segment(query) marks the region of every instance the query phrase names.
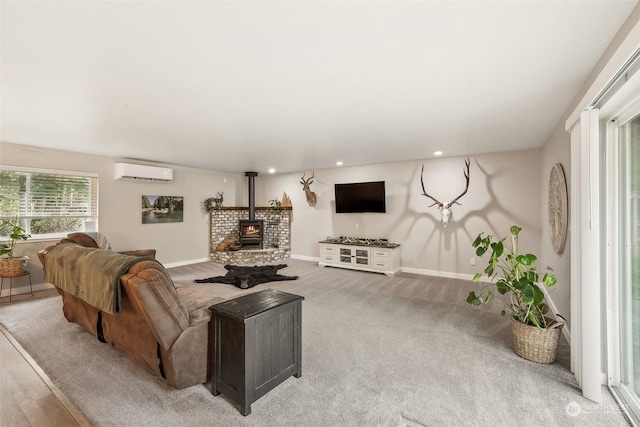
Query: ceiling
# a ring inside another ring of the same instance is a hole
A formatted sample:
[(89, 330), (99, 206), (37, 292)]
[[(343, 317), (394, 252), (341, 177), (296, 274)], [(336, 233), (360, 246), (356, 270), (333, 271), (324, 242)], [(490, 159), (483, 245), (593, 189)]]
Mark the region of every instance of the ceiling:
[(346, 166), (430, 158), (436, 149), (448, 156), (528, 149), (542, 146), (637, 1), (281, 1), (69, 1), (1, 1), (1, 141), (228, 172), (259, 171), (293, 172), (334, 167), (337, 160)]

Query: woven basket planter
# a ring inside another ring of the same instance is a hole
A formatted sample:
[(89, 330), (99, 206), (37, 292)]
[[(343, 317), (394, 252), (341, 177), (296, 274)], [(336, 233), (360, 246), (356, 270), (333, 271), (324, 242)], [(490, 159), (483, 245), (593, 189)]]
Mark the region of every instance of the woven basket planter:
[(554, 362), (556, 358), (559, 339), (563, 323), (557, 322), (550, 320), (552, 323), (550, 327), (544, 329), (534, 326), (526, 325), (512, 318), (513, 349), (515, 353), (523, 358), (534, 362), (548, 364)]
[(17, 258), (6, 258), (0, 259), (0, 273), (4, 276), (17, 276), (22, 274), (26, 271), (26, 267), (30, 257), (24, 256)]

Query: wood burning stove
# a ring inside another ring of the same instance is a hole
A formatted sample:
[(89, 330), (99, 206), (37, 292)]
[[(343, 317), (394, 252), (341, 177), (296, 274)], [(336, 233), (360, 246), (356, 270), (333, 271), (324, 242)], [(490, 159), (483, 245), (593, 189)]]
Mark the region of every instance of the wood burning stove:
[(249, 218), (249, 220), (239, 220), (239, 232), (240, 248), (252, 248), (263, 249), (264, 227), (264, 220), (255, 220), (255, 177), (259, 174), (256, 172), (244, 172), (248, 179)]
[(254, 247), (259, 249), (263, 249), (264, 227), (264, 221), (262, 220), (248, 219), (250, 220), (240, 220), (239, 229), (240, 233), (240, 245), (241, 249), (246, 248)]

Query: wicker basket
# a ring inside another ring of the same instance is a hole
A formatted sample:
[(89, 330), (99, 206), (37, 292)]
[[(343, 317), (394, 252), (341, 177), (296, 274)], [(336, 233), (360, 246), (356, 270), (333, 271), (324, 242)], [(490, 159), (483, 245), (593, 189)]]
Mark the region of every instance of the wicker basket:
[(514, 352), (522, 358), (535, 362), (548, 364), (554, 362), (556, 358), (559, 339), (563, 323), (558, 322), (548, 319), (551, 324), (549, 328), (542, 329), (535, 326), (526, 325), (512, 318), (512, 326), (513, 344)]
[(6, 258), (0, 259), (0, 273), (4, 276), (17, 276), (23, 274), (26, 270), (27, 263), (30, 258), (26, 256), (18, 258)]

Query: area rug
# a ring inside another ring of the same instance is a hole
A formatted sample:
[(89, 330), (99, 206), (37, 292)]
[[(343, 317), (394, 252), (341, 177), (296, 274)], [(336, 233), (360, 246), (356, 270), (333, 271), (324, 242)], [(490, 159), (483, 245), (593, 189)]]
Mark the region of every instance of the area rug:
[[(534, 425), (549, 426), (624, 426), (626, 421), (604, 387), (601, 406), (584, 399), (568, 366), (569, 350), (565, 341), (561, 345), (558, 363), (543, 366), (520, 358), (512, 352), (509, 320), (501, 317), (497, 306), (470, 307), (465, 301), (467, 293), (477, 285), (467, 281), (401, 273), (394, 276), (321, 267), (310, 261), (291, 260), (285, 273), (299, 276), (299, 280), (263, 284), (246, 291), (235, 287), (193, 283), (196, 278), (225, 274), (221, 264), (203, 263), (168, 270), (178, 285), (192, 287), (227, 298), (270, 288), (305, 296), (302, 306), (302, 378), (291, 377), (252, 404), (252, 414), (243, 418), (236, 405), (223, 395), (213, 396), (205, 384), (176, 391), (113, 348), (97, 341), (95, 337), (63, 318), (59, 296), (0, 306), (0, 321), (56, 384), (96, 427), (191, 426), (301, 427), (496, 426)], [(580, 413), (566, 411), (576, 405), (583, 409)]]
[(278, 264), (280, 265), (247, 266), (225, 265), (224, 268), (228, 270), (226, 275), (194, 280), (195, 283), (220, 283), (231, 284), (242, 289), (247, 289), (263, 283), (278, 281), (293, 280), (297, 280), (299, 276), (284, 276), (277, 273), (280, 269), (286, 268), (287, 264)]

